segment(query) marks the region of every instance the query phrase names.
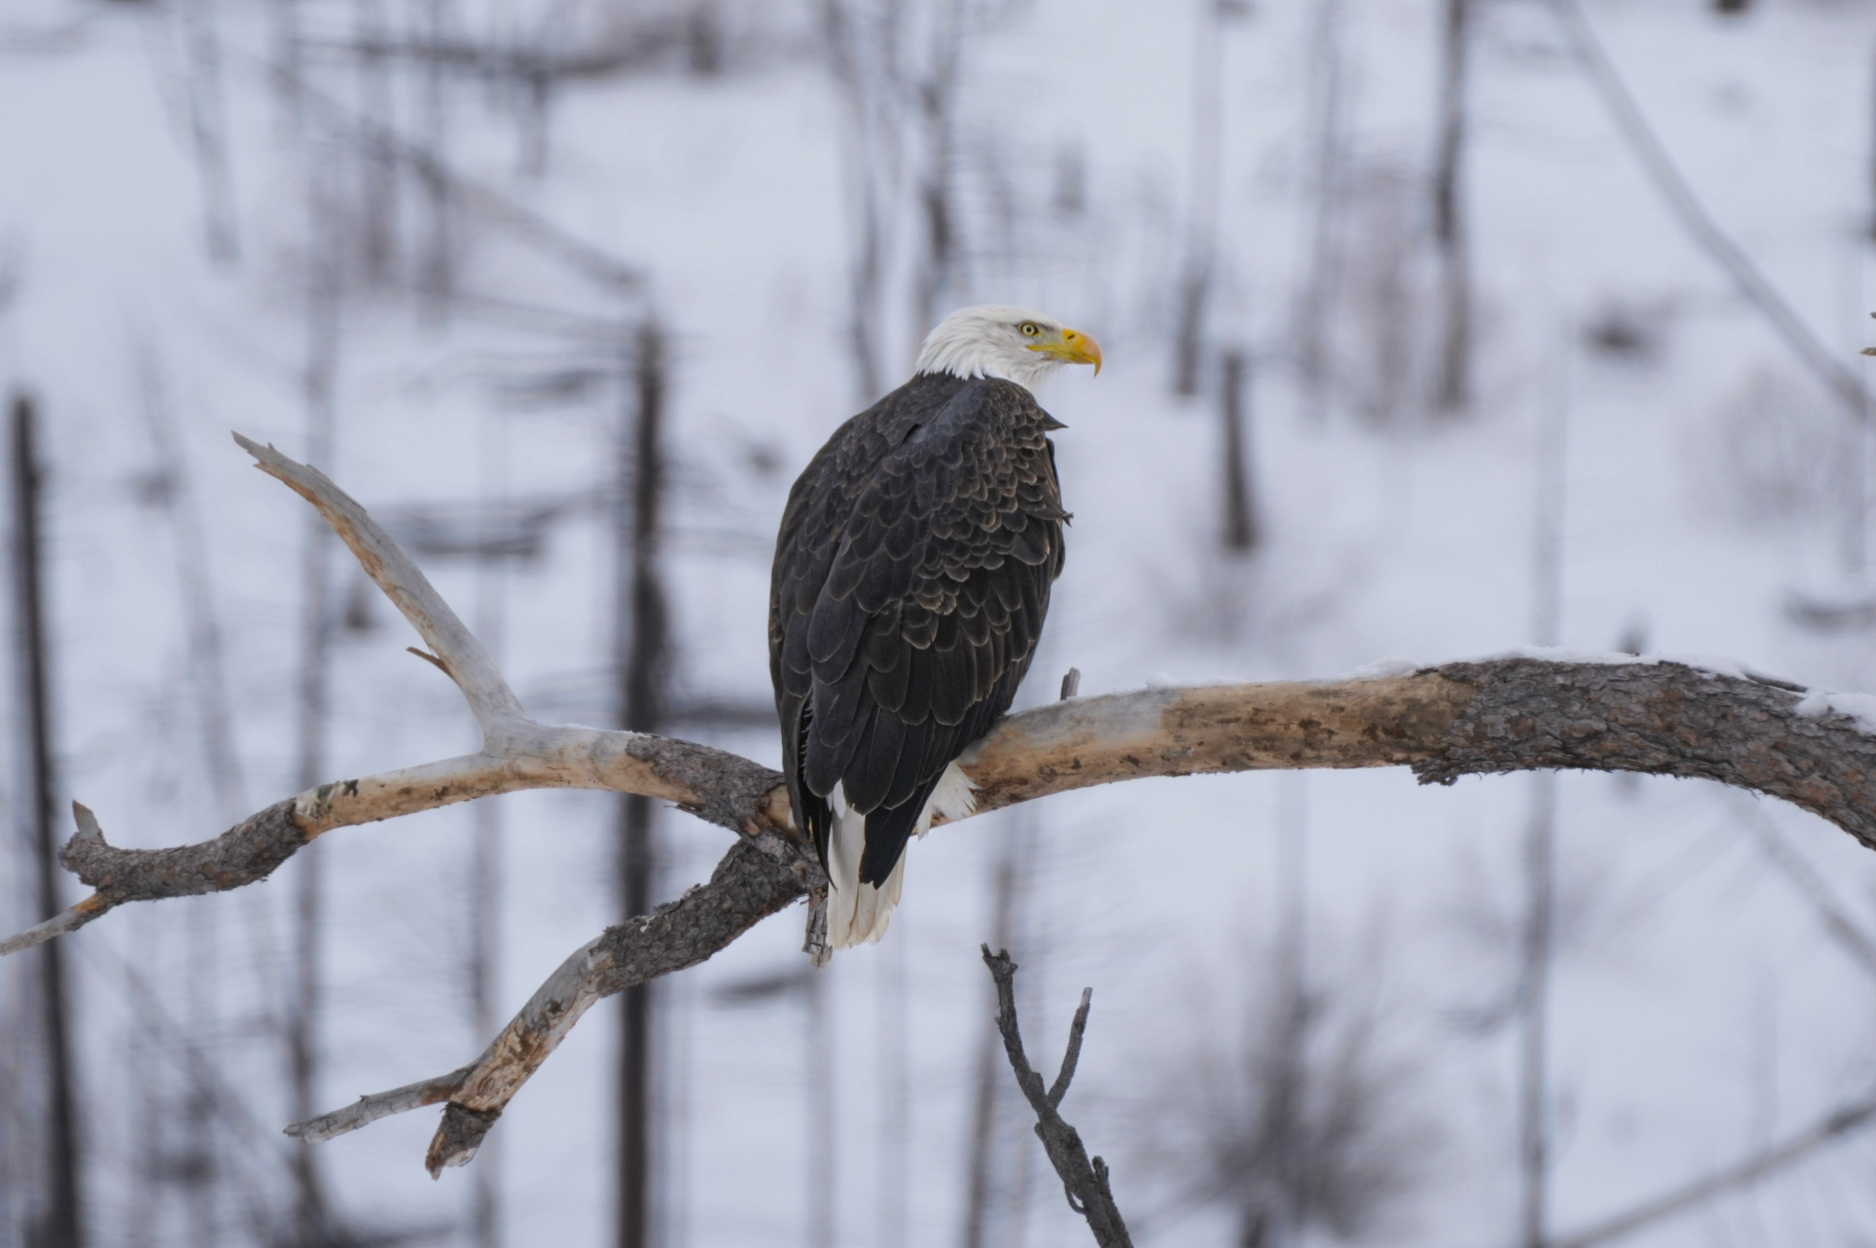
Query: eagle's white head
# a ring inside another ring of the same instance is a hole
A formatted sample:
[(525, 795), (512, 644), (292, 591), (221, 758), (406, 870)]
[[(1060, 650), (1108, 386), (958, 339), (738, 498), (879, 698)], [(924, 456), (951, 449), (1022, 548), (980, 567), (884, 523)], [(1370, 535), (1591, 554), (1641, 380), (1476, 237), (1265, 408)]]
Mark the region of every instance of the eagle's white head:
[(1099, 346), (1092, 338), (1034, 310), (1008, 305), (980, 305), (955, 311), (928, 334), (915, 367), (918, 374), (948, 373), (961, 378), (994, 377), (1009, 380), (1032, 390), (1065, 363), (1093, 364), (1098, 375), (1102, 359)]

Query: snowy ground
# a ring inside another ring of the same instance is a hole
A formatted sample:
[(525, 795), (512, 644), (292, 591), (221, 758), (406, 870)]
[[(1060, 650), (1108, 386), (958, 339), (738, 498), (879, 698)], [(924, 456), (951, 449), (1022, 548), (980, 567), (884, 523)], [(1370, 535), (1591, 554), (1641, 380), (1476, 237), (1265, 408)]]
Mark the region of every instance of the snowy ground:
[[(1167, 396), (1196, 7), (1037, 0), (974, 46), (967, 115), (1013, 169), (1022, 256), (973, 266), (971, 297), (1034, 303), (1101, 338), (1108, 366), (1053, 384), (1061, 476), (1075, 525), (1029, 702), (1077, 665), (1085, 693), (1188, 680), (1330, 677), (1383, 657), (1438, 662), (1533, 641), (1535, 504), (1545, 420), (1566, 420), (1559, 644), (1602, 651), (1640, 624), (1649, 652), (1719, 654), (1802, 683), (1870, 690), (1876, 657), (1866, 634), (1803, 632), (1784, 613), (1788, 593), (1858, 598), (1836, 483), (1865, 452), (1825, 395), (1677, 226), (1618, 137), (1541, 3), (1492, 5), (1479, 37), (1469, 199), (1482, 307), (1478, 412), (1465, 422), (1308, 420), (1282, 351), (1308, 253), (1308, 4), (1270, 0), (1227, 29), (1216, 335), (1256, 352), (1255, 457), (1268, 545), (1239, 565), (1218, 556), (1214, 401)], [(841, 956), (825, 977), (839, 1036), (838, 1244), (884, 1246), (886, 983), (909, 977), (909, 1245), (957, 1239), (972, 1061), (987, 1021), (988, 876), (998, 842), (1032, 819), (1039, 842), (1022, 980), (1033, 1048), (1053, 1052), (1080, 987), (1096, 989), (1088, 1049), (1068, 1107), (1151, 1244), (1231, 1243), (1228, 1217), (1150, 1218), (1167, 1189), (1130, 1144), (1187, 1098), (1203, 1046), (1238, 1023), (1274, 932), (1277, 828), (1307, 826), (1311, 954), (1320, 972), (1377, 995), (1416, 1110), (1440, 1129), (1426, 1186), (1372, 1242), (1488, 1247), (1514, 1236), (1512, 1033), (1460, 1027), (1510, 985), (1531, 776), (1424, 789), (1390, 771), (1157, 780), (1072, 794), (943, 830), (915, 848), (888, 944)], [(224, 633), (247, 810), (292, 791), (292, 698), (303, 507), (228, 442), (228, 428), (301, 452), (301, 165), (264, 91), (262, 14), (221, 4), (243, 263), (208, 263), (172, 20), (157, 9), (13, 0), (1, 16), (0, 246), (22, 258), (19, 298), (0, 314), (0, 382), (31, 386), (48, 415), (63, 782), (123, 845), (194, 841), (229, 822), (204, 778), (178, 589), (179, 513), (152, 480), (152, 387), (175, 415)], [(841, 338), (848, 261), (838, 102), (812, 56), (778, 56), (713, 81), (662, 72), (576, 88), (556, 108), (548, 178), (517, 181), (506, 123), (459, 116), (458, 163), (598, 246), (647, 268), (675, 344), (675, 618), (684, 687), (704, 695), (764, 697), (767, 549), (789, 480), (856, 400)], [(1566, 1231), (1788, 1134), (1867, 1085), (1875, 993), (1757, 846), (1749, 820), (1773, 819), (1854, 911), (1868, 916), (1876, 862), (1821, 821), (1701, 784), (1566, 774), (1557, 783), (1565, 937), (1552, 1008), (1556, 1228)], [(1869, 4), (1764, 0), (1742, 20), (1657, 1), (1592, 8), (1608, 49), (1705, 204), (1829, 345), (1852, 359), (1871, 304)], [(347, 303), (333, 476), (367, 505), (593, 493), (606, 477), (619, 398), (608, 389), (548, 411), (501, 408), (481, 376), (504, 360), (565, 360), (565, 345), (464, 314), (438, 330), (389, 298)], [(793, 909), (668, 986), (669, 1242), (704, 1248), (802, 1241), (806, 1014), (798, 1000), (726, 1005), (720, 988), (797, 964), (801, 913)], [(478, 1050), (461, 973), (466, 810), (336, 833), (319, 845), (333, 899), (324, 1105), (454, 1068)], [(263, 983), (287, 931), (295, 867), (242, 894), (115, 914), (75, 938), (99, 1243), (187, 1243), (173, 1222), (142, 1223), (128, 1176), (139, 1070), (121, 1056), (139, 1025), (129, 966), (180, 1016), (215, 968), (184, 964), (186, 932), (207, 924), (230, 982)], [(480, 1165), (500, 1166), (510, 1244), (598, 1245), (609, 1227), (612, 1013), (589, 1016), (507, 1113)], [(506, 797), (499, 1017), (613, 916), (610, 801), (595, 794)], [(544, 715), (601, 719), (610, 619), (606, 517), (588, 504), (555, 530), (544, 562), (502, 574), (501, 652), (522, 698)], [(329, 773), (354, 774), (460, 752), (473, 724), (386, 605), (339, 647)], [(1422, 170), (1430, 145), (1436, 6), (1421, 0), (1347, 0), (1348, 167), (1376, 178)], [(1655, 1246), (1864, 1243), (1876, 1229), (1869, 1143), (1852, 1141), (1786, 1177), (1637, 1237)], [(426, 1111), (321, 1146), (341, 1208), (368, 1225), (449, 1225), (467, 1208), (469, 1171), (425, 1177)], [(252, 1121), (239, 1164), (277, 1185), (285, 1074), (260, 1036), (283, 1008), (279, 988), (209, 1000), (226, 1054), (207, 1054)], [(605, 317), (617, 309), (493, 240), (469, 261), (478, 288)], [(1620, 360), (1585, 347), (1583, 330), (1613, 307), (1641, 310), (1661, 339), (1654, 359)], [(1074, 222), (1047, 216), (1050, 153), (1070, 138), (1086, 144), (1092, 210)], [(1020, 1243), (1087, 1242), (1034, 1156)], [(702, 877), (724, 846), (719, 831), (668, 814), (669, 894)], [(475, 574), (444, 564), (437, 585), (474, 618)], [(773, 763), (771, 738), (725, 731), (711, 741)], [(48, 51), (24, 35), (83, 22)]]

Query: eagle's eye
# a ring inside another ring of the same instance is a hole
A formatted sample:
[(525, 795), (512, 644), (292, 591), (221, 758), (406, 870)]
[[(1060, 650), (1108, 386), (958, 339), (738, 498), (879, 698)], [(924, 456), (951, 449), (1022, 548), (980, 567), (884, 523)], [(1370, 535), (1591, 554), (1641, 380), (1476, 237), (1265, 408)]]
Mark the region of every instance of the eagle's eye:
[(1039, 335), (1040, 331), (1040, 327), (1034, 322), (1023, 322), (1019, 327), (1020, 332), (1027, 337), (1035, 337)]

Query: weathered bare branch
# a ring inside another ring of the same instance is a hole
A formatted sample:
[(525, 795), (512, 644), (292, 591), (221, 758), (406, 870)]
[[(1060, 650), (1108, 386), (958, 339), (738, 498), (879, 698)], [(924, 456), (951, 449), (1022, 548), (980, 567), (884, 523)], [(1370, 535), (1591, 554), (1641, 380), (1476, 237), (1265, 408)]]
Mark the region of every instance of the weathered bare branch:
[(256, 467), (288, 485), (316, 508), (351, 551), (365, 571), (431, 647), (433, 659), (458, 685), (483, 731), (486, 753), (500, 754), (508, 734), (528, 723), (520, 702), (492, 658), (408, 556), (354, 499), (317, 469), (290, 459), (270, 445), (260, 445), (236, 432), (233, 440), (256, 459)]
[(109, 907), (94, 894), (47, 920), (0, 942), (0, 957), (39, 945), (59, 936), (76, 930), (105, 912)]
[[(959, 761), (978, 786), (979, 812), (1073, 789), (1133, 778), (1280, 768), (1411, 766), (1424, 781), (1449, 783), (1461, 775), (1555, 767), (1703, 777), (1791, 801), (1876, 848), (1876, 741), (1849, 714), (1801, 707), (1798, 694), (1780, 686), (1672, 662), (1586, 662), (1523, 656), (1449, 665), (1379, 678), (1155, 689), (1059, 702), (1009, 717)], [(66, 864), (99, 892), (92, 907), (234, 888), (263, 878), (308, 840), (330, 830), (521, 789), (571, 787), (638, 793), (668, 801), (736, 833), (793, 835), (786, 792), (777, 773), (733, 754), (655, 735), (543, 725), (519, 716), (504, 732), (503, 755), (483, 753), (321, 786), (260, 812), (210, 843), (165, 850), (126, 850), (80, 834), (65, 849)], [(25, 948), (25, 933), (0, 948)]]
[(594, 1003), (623, 990), (704, 961), (760, 920), (792, 903), (818, 881), (809, 878), (807, 861), (788, 843), (773, 834), (738, 842), (717, 866), (710, 881), (647, 914), (613, 927), (566, 959), (473, 1065), (440, 1077), (364, 1098), (350, 1106), (286, 1129), (288, 1134), (310, 1141), (324, 1141), (393, 1114), (447, 1101), (445, 1114), (425, 1161), (434, 1177), (445, 1167), (466, 1164), (513, 1097)]
[[(1784, 684), (1672, 662), (1601, 661), (1537, 653), (1334, 682), (1225, 685), (1074, 698), (1009, 717), (959, 761), (978, 786), (978, 812), (1069, 790), (1131, 778), (1280, 768), (1410, 766), (1423, 781), (1447, 783), (1464, 774), (1550, 768), (1579, 768), (1704, 777), (1781, 798), (1821, 815), (1876, 849), (1876, 738), (1825, 699)], [(0, 956), (45, 942), (127, 902), (224, 891), (262, 880), (301, 847), (327, 831), (520, 789), (575, 787), (634, 793), (668, 801), (740, 836), (708, 884), (638, 920), (611, 929), (570, 958), (474, 1064), (373, 1098), (293, 1128), (305, 1140), (325, 1139), (391, 1114), (447, 1099), (446, 1119), (430, 1152), (431, 1169), (466, 1162), (509, 1100), (594, 1000), (709, 957), (763, 917), (824, 886), (818, 866), (795, 834), (782, 777), (752, 761), (702, 745), (646, 734), (541, 724), (528, 717), (498, 668), (413, 563), (358, 504), (318, 471), (241, 438), (261, 467), (312, 501), (434, 652), (435, 661), (457, 682), (484, 732), (481, 752), (317, 787), (273, 804), (208, 842), (152, 851), (112, 847), (84, 807), (61, 861), (95, 892), (62, 915), (0, 943)]]
[(1410, 766), (1423, 782), (1449, 784), (1462, 775), (1558, 768), (1636, 772), (1712, 779), (1787, 800), (1822, 816), (1876, 849), (1876, 737), (1817, 697), (1806, 703), (1788, 686), (1667, 661), (1580, 661), (1532, 654), (1456, 663), (1372, 679), (1156, 689), (1060, 702), (1009, 717), (959, 761), (978, 786), (977, 809), (984, 811), (1067, 790), (1132, 778), (1268, 769)]
[(1060, 1071), (1053, 1085), (1045, 1089), (1042, 1076), (1032, 1068), (1025, 1053), (1017, 1018), (1013, 982), (1017, 966), (1005, 950), (994, 954), (984, 944), (981, 954), (995, 981), (999, 1004), (997, 1023), (1016, 1081), (1037, 1117), (1035, 1131), (1064, 1186), (1070, 1207), (1085, 1217), (1099, 1248), (1130, 1248), (1132, 1242), (1112, 1194), (1107, 1166), (1099, 1156), (1090, 1159), (1076, 1129), (1057, 1112), (1075, 1073), (1091, 1003), (1091, 989), (1084, 990), (1070, 1029), (1070, 1038)]
[(306, 1122), (296, 1123), (285, 1128), (284, 1134), (312, 1142), (322, 1142), (364, 1127), (383, 1118), (429, 1105), (446, 1102), (461, 1086), (473, 1069), (474, 1065), (462, 1067), (445, 1075), (423, 1080), (384, 1092), (362, 1096), (350, 1105)]

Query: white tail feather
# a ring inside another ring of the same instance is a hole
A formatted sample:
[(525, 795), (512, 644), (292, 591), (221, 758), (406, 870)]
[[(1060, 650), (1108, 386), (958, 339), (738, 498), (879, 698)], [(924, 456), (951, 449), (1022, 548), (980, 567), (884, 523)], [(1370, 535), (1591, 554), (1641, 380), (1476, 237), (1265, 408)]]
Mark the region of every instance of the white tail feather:
[[(902, 852), (883, 887), (860, 883), (859, 874), (865, 843), (865, 817), (853, 811), (846, 801), (839, 784), (828, 798), (835, 818), (829, 841), (830, 892), (827, 910), (827, 939), (833, 949), (877, 942), (885, 933), (902, 893), (906, 856)], [(954, 762), (949, 765), (921, 813), (914, 830), (919, 837), (927, 834), (935, 815), (949, 822), (967, 817), (975, 811), (974, 783)]]

